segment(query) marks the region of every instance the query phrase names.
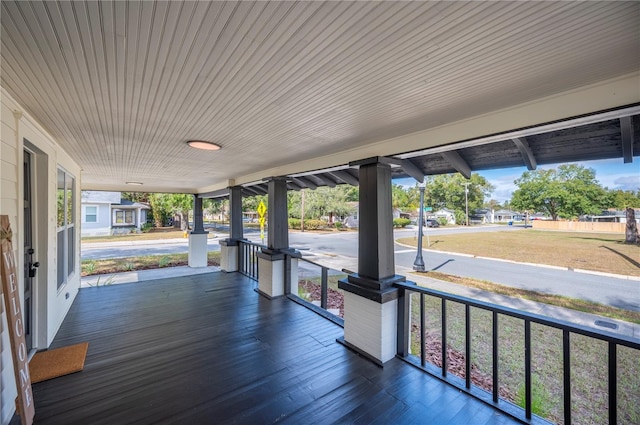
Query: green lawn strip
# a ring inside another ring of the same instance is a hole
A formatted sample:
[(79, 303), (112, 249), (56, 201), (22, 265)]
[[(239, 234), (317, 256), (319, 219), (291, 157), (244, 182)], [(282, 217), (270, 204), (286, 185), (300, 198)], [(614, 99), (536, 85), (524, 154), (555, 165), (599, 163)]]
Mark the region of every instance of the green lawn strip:
[[(608, 393), (608, 373), (607, 368), (608, 344), (594, 339), (573, 334), (571, 338), (571, 352), (572, 408), (573, 420), (577, 423), (606, 423), (608, 419), (607, 407)], [(536, 407), (536, 413), (555, 422), (562, 421), (563, 407), (562, 331), (547, 326), (531, 324), (533, 397)], [(524, 322), (520, 319), (499, 315), (498, 324), (499, 346), (499, 379), (501, 396), (517, 404), (522, 404), (522, 396), (524, 389)], [(638, 351), (619, 346), (618, 351), (618, 418), (621, 423), (637, 423), (640, 416), (640, 405), (636, 401), (640, 395), (640, 363)], [(471, 358), (476, 372), (491, 390), (492, 356), (492, 312), (471, 307)], [(447, 345), (449, 350), (454, 350), (463, 357), (465, 352), (465, 310), (463, 304), (447, 301)], [(429, 343), (441, 342), (441, 299), (425, 295), (425, 327)], [(420, 322), (419, 311), (420, 296), (412, 295), (411, 349), (413, 354), (420, 356), (419, 327)]]
[[(624, 244), (624, 235), (591, 233), (538, 231), (531, 229), (516, 231), (504, 231), (473, 233), (438, 235), (430, 235), (428, 247), (426, 237), (422, 242), (425, 248), (528, 263), (535, 263), (618, 274), (640, 276), (640, 245)], [(400, 238), (397, 242), (411, 246), (417, 246), (417, 238)]]
[[(117, 273), (122, 272), (138, 270), (154, 269), (166, 267), (171, 267), (188, 265), (188, 253), (182, 253), (180, 254), (171, 254), (133, 257), (98, 260), (83, 260), (81, 264), (82, 270), (82, 276)], [(213, 266), (218, 266), (220, 262), (220, 252), (208, 252), (208, 265)]]
[(452, 275), (434, 271), (429, 271), (426, 275), (432, 278), (503, 295), (521, 298), (533, 301), (565, 308), (603, 316), (634, 323), (640, 324), (640, 312), (631, 311), (608, 306), (601, 304), (564, 296), (549, 294), (501, 285), (486, 281)]

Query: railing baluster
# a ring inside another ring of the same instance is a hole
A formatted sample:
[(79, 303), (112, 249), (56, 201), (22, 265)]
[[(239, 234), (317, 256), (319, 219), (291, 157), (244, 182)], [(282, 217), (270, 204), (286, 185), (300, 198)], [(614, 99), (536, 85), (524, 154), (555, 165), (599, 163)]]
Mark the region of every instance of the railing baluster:
[(400, 287), (398, 295), (398, 313), (397, 318), (398, 322), (397, 337), (397, 355), (405, 359), (410, 353), (411, 320), (410, 313), (410, 304), (411, 292)]
[(445, 377), (447, 376), (447, 328), (446, 323), (447, 325), (446, 314), (446, 299), (443, 298), (442, 301), (441, 313), (442, 335), (442, 376)]
[(499, 381), (498, 376), (499, 372), (498, 341), (498, 313), (495, 311), (493, 311), (492, 330), (492, 339), (493, 357), (492, 355), (493, 371), (492, 373), (493, 377), (493, 386), (492, 390), (493, 394), (493, 402), (497, 404), (499, 397)]
[(570, 340), (570, 334), (569, 330), (565, 329), (563, 331), (563, 382), (564, 402), (564, 421), (565, 425), (571, 425), (571, 383)]
[[(574, 333), (608, 343), (609, 422), (613, 424), (618, 422), (617, 401), (618, 384), (617, 373), (617, 349), (620, 345), (640, 352), (640, 343), (633, 339), (625, 336), (617, 336), (586, 327), (539, 315), (422, 287), (409, 283), (397, 283), (393, 285), (403, 292), (404, 304), (408, 309), (403, 314), (401, 308), (398, 309), (398, 355), (416, 366), (418, 360), (407, 355), (401, 355), (402, 347), (400, 339), (407, 341), (403, 346), (408, 347), (412, 330), (410, 318), (406, 318), (407, 326), (400, 326), (401, 318), (408, 315), (409, 297), (414, 293), (420, 293), (420, 363), (424, 371), (452, 384), (460, 390), (488, 402), (490, 396), (479, 394), (471, 387), (473, 383), (471, 377), (472, 338), (471, 329), (471, 307), (492, 312), (492, 378), (493, 382), (492, 397), (496, 408), (526, 423), (531, 423), (533, 419), (533, 352), (531, 327), (533, 323), (562, 331), (564, 424), (571, 425), (572, 420), (571, 379), (571, 350), (570, 337)], [(524, 321), (524, 359), (525, 407), (518, 413), (514, 413), (512, 403), (500, 403), (500, 349), (500, 324), (499, 315), (520, 319)], [(447, 356), (447, 300), (465, 305), (465, 384), (454, 377), (448, 377)], [(426, 321), (425, 296), (430, 296), (441, 299), (442, 369), (439, 374), (426, 366)], [(401, 328), (407, 335), (401, 338)]]
[(525, 352), (524, 360), (525, 362), (525, 415), (527, 419), (531, 419), (532, 410), (531, 401), (532, 403), (531, 392), (531, 328), (531, 324), (529, 320), (525, 320), (524, 323)]
[(327, 309), (327, 305), (328, 285), (328, 270), (324, 265), (321, 269), (321, 308), (326, 309)]
[(471, 328), (470, 311), (470, 307), (467, 303), (465, 306), (465, 384), (467, 389), (470, 389), (471, 385)]
[(608, 365), (609, 375), (609, 424), (617, 424), (617, 346), (615, 342), (609, 341), (608, 347), (609, 347)]
[(425, 298), (423, 293), (420, 293), (420, 344), (421, 350), (420, 354), (422, 367), (424, 367), (426, 363), (425, 334), (425, 308), (424, 304)]

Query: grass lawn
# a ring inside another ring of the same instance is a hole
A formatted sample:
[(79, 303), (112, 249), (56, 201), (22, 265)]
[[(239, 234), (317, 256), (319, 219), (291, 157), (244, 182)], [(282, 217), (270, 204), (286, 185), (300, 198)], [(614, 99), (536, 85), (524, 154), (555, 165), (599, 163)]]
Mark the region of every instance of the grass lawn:
[[(430, 246), (426, 247), (426, 238), (423, 242), (425, 248), (524, 262), (552, 265), (572, 268), (634, 276), (640, 276), (640, 246), (624, 244), (624, 235), (603, 234), (599, 233), (555, 232), (527, 229), (520, 231), (489, 232), (431, 236)], [(413, 246), (417, 246), (417, 238), (399, 238), (400, 243)]]
[[(572, 418), (575, 423), (608, 423), (607, 344), (589, 337), (571, 334), (571, 352)], [(559, 423), (563, 423), (562, 331), (542, 325), (532, 324), (532, 364), (534, 413)], [(524, 322), (520, 319), (499, 315), (498, 321), (499, 347), (499, 379), (501, 396), (517, 404), (523, 404), (524, 372)], [(633, 424), (640, 423), (640, 357), (638, 351), (624, 347), (618, 347), (618, 423)], [(472, 362), (487, 390), (491, 391), (492, 351), (492, 314), (484, 310), (471, 307)], [(464, 333), (465, 318), (463, 305), (453, 302), (447, 302), (447, 348), (464, 357), (465, 347)], [(434, 346), (434, 341), (441, 345), (441, 302), (438, 298), (425, 296), (425, 307), (427, 343)], [(419, 331), (419, 296), (415, 293), (412, 297), (412, 353), (420, 356)], [(460, 374), (448, 371), (464, 378), (464, 372)]]
[[(103, 274), (108, 274), (138, 270), (152, 269), (188, 265), (188, 253), (181, 253), (179, 254), (171, 254), (110, 259), (98, 260), (83, 260), (81, 264), (81, 275), (85, 276)], [(220, 252), (208, 252), (208, 266), (219, 266), (220, 262)]]
[[(101, 242), (124, 241), (158, 240), (169, 239), (175, 239), (184, 238), (184, 232), (173, 227), (166, 227), (162, 228), (154, 228), (148, 232), (144, 233), (134, 233), (121, 235), (101, 236), (82, 237), (81, 242)], [(215, 237), (214, 232), (210, 232), (208, 235), (209, 239)]]

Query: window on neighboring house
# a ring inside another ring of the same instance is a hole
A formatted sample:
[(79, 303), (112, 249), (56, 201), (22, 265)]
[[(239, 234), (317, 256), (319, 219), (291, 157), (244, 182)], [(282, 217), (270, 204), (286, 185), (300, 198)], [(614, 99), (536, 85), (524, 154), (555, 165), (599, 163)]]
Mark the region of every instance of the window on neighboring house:
[(97, 218), (97, 213), (98, 207), (96, 206), (85, 206), (84, 209), (84, 222), (87, 223), (97, 223), (98, 219)]
[(133, 210), (114, 210), (113, 221), (114, 225), (124, 225), (122, 226), (131, 225), (135, 225), (135, 216)]
[(58, 167), (57, 178), (57, 287), (58, 289), (68, 282), (69, 278), (75, 271), (75, 196), (75, 178), (64, 170)]

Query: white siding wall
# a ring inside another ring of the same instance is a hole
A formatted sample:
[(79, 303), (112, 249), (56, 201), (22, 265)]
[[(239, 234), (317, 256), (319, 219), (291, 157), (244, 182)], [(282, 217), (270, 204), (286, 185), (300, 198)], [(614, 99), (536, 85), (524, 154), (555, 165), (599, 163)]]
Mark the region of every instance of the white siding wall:
[[(34, 221), (34, 244), (40, 266), (34, 285), (34, 347), (42, 349), (49, 346), (74, 299), (80, 287), (79, 231), (80, 227), (80, 189), (81, 183), (80, 168), (55, 142), (52, 137), (17, 104), (5, 90), (1, 89), (0, 173), (1, 177), (0, 194), (1, 203), (0, 214), (8, 214), (14, 236), (13, 243), (21, 300), (24, 294), (23, 273), (23, 203), (21, 194), (23, 189), (22, 168), (24, 139), (28, 140), (36, 152), (36, 173), (45, 187), (36, 188), (35, 210), (43, 219)], [(58, 290), (57, 286), (56, 201), (56, 179), (58, 166), (62, 167), (76, 178), (75, 203), (76, 224), (75, 241), (75, 272), (69, 279), (68, 283)], [(0, 336), (2, 342), (0, 354), (1, 361), (0, 372), (0, 423), (5, 424), (9, 422), (15, 410), (16, 391), (4, 309), (2, 308)]]
[[(88, 203), (82, 206), (82, 216), (80, 217), (81, 225), (81, 236), (107, 236), (111, 234), (111, 211), (110, 204)], [(89, 223), (85, 222), (85, 207), (92, 206), (97, 207), (97, 222), (93, 223)]]
[[(18, 159), (16, 143), (17, 134), (16, 127), (16, 120), (12, 112), (14, 104), (8, 103), (3, 91), (1, 99), (0, 162), (1, 183), (0, 188), (0, 214), (8, 215), (13, 231), (18, 223), (18, 187)], [(0, 407), (0, 420), (2, 424), (8, 423), (15, 409), (14, 400), (17, 395), (15, 387), (11, 354), (9, 350), (9, 341), (6, 317), (4, 309), (4, 300), (0, 300), (0, 307), (1, 318), (0, 323), (1, 350), (0, 355)], [(14, 254), (17, 258), (16, 242), (13, 242)], [(20, 273), (22, 267), (18, 266), (16, 270)]]

